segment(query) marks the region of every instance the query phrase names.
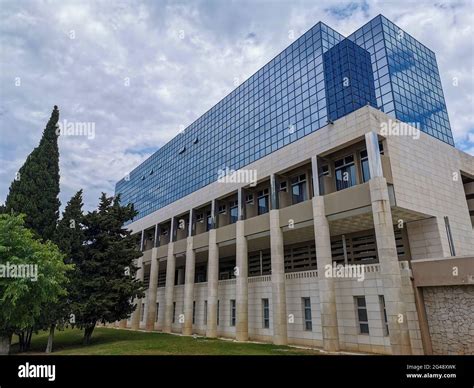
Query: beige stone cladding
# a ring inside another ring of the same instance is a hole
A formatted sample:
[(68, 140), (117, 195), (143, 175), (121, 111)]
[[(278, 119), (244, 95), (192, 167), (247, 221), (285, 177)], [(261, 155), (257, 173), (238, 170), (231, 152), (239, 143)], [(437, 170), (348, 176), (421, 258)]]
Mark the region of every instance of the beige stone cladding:
[[(411, 251), (413, 259), (421, 258), (442, 257), (450, 256), (450, 253), (444, 221), (444, 216), (448, 216), (452, 234), (456, 255), (466, 255), (474, 253), (474, 234), (470, 218), (460, 173), (462, 171), (474, 175), (474, 158), (455, 148), (438, 140), (420, 131), (418, 139), (412, 136), (390, 135), (386, 136), (391, 165), (396, 202), (397, 206), (436, 217), (407, 224), (409, 235)], [(373, 127), (380, 133), (382, 124), (394, 119), (376, 110), (371, 110), (370, 114)]]

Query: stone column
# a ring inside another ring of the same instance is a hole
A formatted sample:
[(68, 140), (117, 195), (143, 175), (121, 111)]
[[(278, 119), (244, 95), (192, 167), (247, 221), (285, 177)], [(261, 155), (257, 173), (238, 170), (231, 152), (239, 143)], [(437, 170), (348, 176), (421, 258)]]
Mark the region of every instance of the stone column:
[(236, 341), (248, 341), (248, 249), (247, 240), (245, 236), (245, 224), (243, 210), (243, 189), (238, 189), (238, 220), (236, 223), (236, 265), (237, 269), (236, 274)]
[(240, 220), (236, 224), (236, 265), (237, 269), (236, 276), (236, 341), (248, 341), (248, 263), (247, 240), (244, 234), (244, 221)]
[(150, 331), (154, 330), (156, 318), (156, 310), (157, 292), (157, 288), (159, 268), (159, 261), (157, 255), (158, 249), (153, 247), (152, 252), (150, 275), (148, 293), (148, 298), (147, 302), (148, 306), (146, 322), (146, 330)]
[[(185, 273), (184, 302), (184, 324), (182, 328), (182, 335), (192, 335), (192, 327), (194, 291), (195, 271), (195, 252), (193, 248), (193, 236), (187, 236), (186, 264)], [(191, 225), (190, 228), (191, 231)]]
[(271, 197), (272, 201), (270, 213), (270, 234), (271, 256), (271, 270), (272, 292), (273, 328), (273, 343), (279, 345), (284, 345), (288, 344), (287, 329), (286, 290), (285, 281), (284, 250), (284, 246), (283, 233), (280, 226), (280, 219), (278, 197), (277, 183), (275, 175), (271, 175)]
[(172, 324), (173, 314), (174, 282), (175, 284), (175, 273), (176, 259), (174, 253), (174, 242), (170, 241), (168, 245), (167, 263), (166, 272), (165, 295), (165, 319), (163, 327), (163, 332), (170, 333)]
[(383, 285), (390, 340), (393, 354), (411, 354), (411, 349), (406, 310), (402, 294), (402, 282), (394, 233), (392, 216), (387, 183), (383, 175), (377, 137), (376, 132), (370, 132), (365, 135), (368, 155), (370, 174), (371, 178), (369, 182), (373, 218), (377, 247), (378, 256)]
[(270, 211), (270, 233), (271, 255), (271, 270), (272, 292), (273, 326), (273, 342), (277, 345), (284, 345), (288, 344), (287, 331), (286, 290), (285, 283), (284, 250), (283, 233), (280, 227), (279, 218), (279, 210), (274, 209)]
[(219, 253), (216, 234), (216, 229), (209, 229), (208, 259), (207, 288), (207, 319), (206, 336), (212, 338), (217, 337), (217, 310), (218, 288)]
[[(142, 299), (140, 298), (136, 298), (134, 302), (138, 305), (132, 314), (131, 325), (131, 329), (134, 330), (138, 330), (140, 327), (140, 323), (142, 304)], [(144, 275), (143, 261), (143, 257), (139, 257), (137, 261), (137, 265), (138, 269), (136, 273), (136, 278), (141, 281), (143, 281)]]
[(327, 219), (325, 210), (324, 197), (320, 195), (317, 161), (317, 157), (313, 157), (312, 161), (314, 196), (312, 199), (314, 230), (317, 261), (318, 277), (318, 284), (320, 301), (321, 319), (324, 349), (328, 351), (337, 351), (340, 349), (337, 317), (335, 288), (334, 278), (325, 276), (325, 270), (327, 266), (332, 267), (332, 257), (329, 224)]

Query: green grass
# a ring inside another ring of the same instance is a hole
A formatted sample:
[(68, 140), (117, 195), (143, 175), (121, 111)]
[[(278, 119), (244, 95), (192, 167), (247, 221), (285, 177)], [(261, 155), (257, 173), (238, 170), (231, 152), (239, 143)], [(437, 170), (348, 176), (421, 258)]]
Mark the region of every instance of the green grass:
[[(186, 337), (154, 332), (141, 332), (119, 329), (101, 327), (95, 329), (89, 346), (82, 345), (83, 332), (77, 329), (68, 329), (61, 331), (56, 331), (53, 349), (53, 355), (317, 355), (321, 353), (316, 350), (302, 349), (285, 346), (278, 346), (270, 344), (240, 343), (228, 340)], [(47, 332), (42, 332), (33, 336), (30, 354), (36, 354), (43, 353), (47, 342)], [(12, 347), (12, 353), (16, 353), (17, 345)]]

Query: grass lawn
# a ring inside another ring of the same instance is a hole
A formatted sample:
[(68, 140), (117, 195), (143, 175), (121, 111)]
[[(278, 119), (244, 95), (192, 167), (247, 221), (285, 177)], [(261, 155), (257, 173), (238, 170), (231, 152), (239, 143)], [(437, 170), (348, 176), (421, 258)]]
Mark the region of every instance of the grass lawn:
[[(69, 329), (61, 331), (56, 331), (53, 348), (53, 355), (317, 355), (321, 353), (316, 350), (302, 349), (269, 344), (239, 343), (228, 340), (186, 337), (154, 332), (140, 332), (121, 329), (107, 328), (100, 327), (95, 329), (89, 346), (82, 346), (82, 340), (83, 332), (77, 329)], [(30, 354), (36, 354), (43, 353), (47, 342), (47, 333), (43, 332), (33, 336)], [(12, 348), (12, 354), (16, 353), (18, 347), (15, 344)]]

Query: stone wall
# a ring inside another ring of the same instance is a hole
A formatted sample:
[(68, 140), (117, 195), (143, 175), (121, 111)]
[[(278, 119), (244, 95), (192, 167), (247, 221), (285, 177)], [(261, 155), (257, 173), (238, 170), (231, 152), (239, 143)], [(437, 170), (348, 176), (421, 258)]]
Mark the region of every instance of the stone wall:
[(451, 286), (429, 287), (423, 288), (423, 292), (432, 345), (434, 354), (450, 355), (453, 354), (474, 354), (474, 286), (467, 285), (465, 286)]

